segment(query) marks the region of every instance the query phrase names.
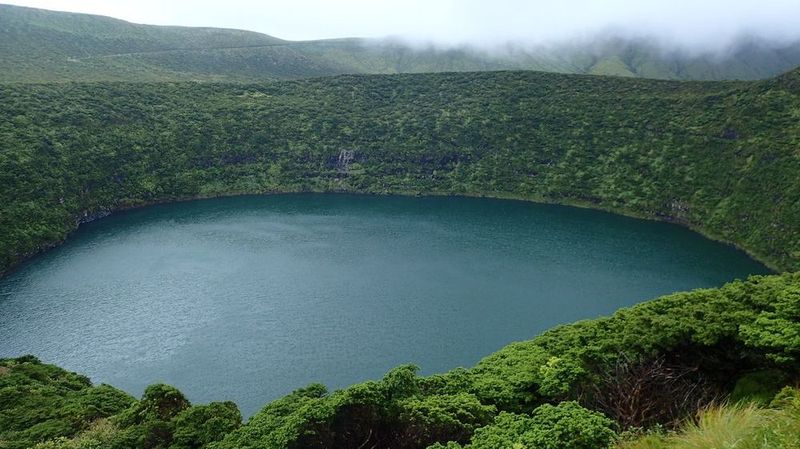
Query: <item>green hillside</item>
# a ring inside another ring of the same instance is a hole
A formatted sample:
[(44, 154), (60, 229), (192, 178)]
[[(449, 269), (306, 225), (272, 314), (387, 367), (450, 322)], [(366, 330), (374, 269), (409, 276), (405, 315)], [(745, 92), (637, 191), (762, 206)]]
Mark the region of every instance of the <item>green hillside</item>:
[(245, 82), (292, 79), (347, 74), (377, 74), (500, 70), (530, 70), (653, 78), (707, 80), (768, 78), (800, 65), (800, 42), (782, 44), (743, 38), (722, 55), (691, 54), (657, 45), (647, 39), (627, 39), (611, 36), (599, 36), (588, 42), (535, 47), (511, 47), (492, 53), (466, 47), (446, 49), (430, 47), (413, 48), (398, 41), (379, 39), (343, 39), (297, 42), (284, 41), (264, 34), (237, 30), (139, 25), (105, 17), (50, 11), (0, 4), (0, 83), (88, 81), (222, 81)]
[[(775, 79), (756, 82), (679, 82), (527, 72), (503, 72), (352, 76), (248, 85), (214, 84), (128, 84), (0, 85), (0, 253), (0, 272), (61, 241), (82, 222), (127, 207), (179, 199), (247, 193), (311, 191), (338, 191), (378, 193), (482, 195), (581, 205), (684, 224), (717, 239), (732, 242), (777, 269), (800, 269), (800, 183), (796, 182), (800, 167), (800, 70)], [(339, 156), (342, 151), (354, 151), (354, 163), (340, 167)]]

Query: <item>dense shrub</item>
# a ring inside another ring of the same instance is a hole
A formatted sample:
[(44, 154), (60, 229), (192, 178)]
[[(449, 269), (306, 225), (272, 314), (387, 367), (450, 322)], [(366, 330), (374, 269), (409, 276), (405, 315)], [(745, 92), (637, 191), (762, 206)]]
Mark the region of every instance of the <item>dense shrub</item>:
[[(519, 72), (358, 76), (250, 85), (198, 84), (126, 84), (0, 85), (0, 272), (33, 254), (61, 241), (80, 223), (123, 208), (176, 199), (236, 194), (299, 191), (342, 191), (372, 193), (484, 195), (583, 205), (685, 224), (720, 239), (733, 242), (779, 269), (800, 269), (800, 184), (795, 182), (800, 168), (794, 137), (800, 134), (800, 96), (794, 74), (771, 80), (748, 83), (691, 83)], [(339, 164), (342, 151), (353, 151), (352, 163)]]
[(92, 386), (88, 378), (41, 362), (31, 355), (15, 359), (0, 359), (0, 447), (7, 449), (24, 448), (43, 441), (62, 436), (70, 437), (87, 428), (96, 420), (117, 414), (132, 404), (135, 400), (125, 393), (107, 385)]
[(496, 412), (494, 407), (481, 404), (474, 396), (464, 392), (455, 394), (423, 395), (420, 388), (421, 380), (415, 374), (416, 368), (411, 365), (393, 369), (379, 382), (367, 382), (330, 394), (318, 386), (311, 386), (270, 404), (250, 419), (247, 425), (232, 434), (213, 448), (259, 448), (284, 447), (312, 449), (317, 448), (339, 448), (343, 449), (365, 447), (423, 448), (437, 441), (467, 441), (475, 429), (491, 422)]
[[(529, 416), (504, 412), (498, 415), (493, 424), (477, 430), (469, 445), (464, 446), (465, 449), (494, 449), (505, 448), (514, 449), (518, 448), (545, 449), (606, 449), (615, 441), (614, 422), (599, 413), (588, 410), (573, 402), (565, 402), (555, 406), (547, 404), (539, 407)], [(430, 447), (432, 449), (452, 449), (460, 447), (452, 443), (445, 446), (438, 444)]]
[(227, 434), (240, 427), (242, 422), (242, 416), (236, 405), (231, 402), (218, 402), (203, 406), (194, 406), (179, 413), (174, 420), (175, 431), (170, 449), (192, 449), (204, 447), (209, 444), (220, 440)]

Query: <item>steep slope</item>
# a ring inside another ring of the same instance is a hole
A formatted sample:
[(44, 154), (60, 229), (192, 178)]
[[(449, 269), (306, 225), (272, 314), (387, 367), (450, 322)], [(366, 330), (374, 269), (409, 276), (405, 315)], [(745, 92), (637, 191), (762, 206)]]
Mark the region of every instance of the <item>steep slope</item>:
[(756, 79), (770, 77), (800, 64), (800, 43), (779, 43), (743, 38), (721, 54), (692, 54), (656, 44), (645, 38), (622, 38), (602, 34), (589, 41), (536, 47), (514, 46), (490, 52), (467, 47), (450, 48), (416, 47), (388, 39), (344, 39), (292, 42), (257, 33), (236, 30), (138, 25), (105, 17), (0, 5), (0, 82), (131, 81), (234, 81), (239, 82), (290, 79), (347, 74), (376, 74), (500, 70), (530, 70), (671, 79)]
[[(0, 85), (0, 237), (0, 272), (64, 238), (81, 222), (123, 208), (161, 201), (228, 194), (300, 191), (336, 191), (488, 195), (581, 205), (681, 223), (717, 238), (737, 244), (777, 269), (800, 269), (800, 152), (800, 93), (796, 71), (775, 79), (757, 82), (676, 82), (529, 72), (504, 72), (353, 76), (249, 85), (211, 84), (130, 84)], [(337, 162), (342, 151), (353, 151), (354, 163), (343, 166)]]

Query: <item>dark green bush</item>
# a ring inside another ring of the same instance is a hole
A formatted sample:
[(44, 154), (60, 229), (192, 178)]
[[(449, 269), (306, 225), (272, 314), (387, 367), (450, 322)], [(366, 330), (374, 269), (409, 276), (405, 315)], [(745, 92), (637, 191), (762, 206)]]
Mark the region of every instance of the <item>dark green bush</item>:
[(242, 423), (242, 416), (236, 405), (231, 402), (217, 402), (204, 406), (194, 406), (179, 413), (174, 420), (175, 431), (170, 449), (194, 449), (204, 447), (209, 444), (220, 440), (227, 434), (240, 427)]
[[(610, 447), (616, 438), (613, 421), (596, 412), (590, 411), (573, 402), (565, 402), (555, 406), (547, 404), (539, 407), (529, 416), (504, 412), (499, 414), (493, 423), (476, 431), (469, 445), (464, 446), (465, 449), (496, 449), (503, 448), (514, 449), (518, 448), (545, 449), (604, 449)], [(448, 446), (434, 445), (430, 449), (452, 449), (460, 447), (452, 444)]]
[(96, 420), (118, 414), (132, 404), (135, 400), (125, 393), (107, 385), (93, 386), (85, 376), (69, 372), (52, 365), (42, 364), (36, 357), (26, 356), (15, 359), (0, 359), (0, 447), (11, 449), (28, 447), (36, 443), (59, 437), (70, 437), (87, 428)]

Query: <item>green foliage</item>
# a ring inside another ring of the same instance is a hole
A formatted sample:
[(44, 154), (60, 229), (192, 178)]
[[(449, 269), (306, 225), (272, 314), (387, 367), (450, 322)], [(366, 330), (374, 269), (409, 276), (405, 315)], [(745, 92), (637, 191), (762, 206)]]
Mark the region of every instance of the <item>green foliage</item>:
[(731, 402), (752, 402), (762, 406), (767, 406), (781, 389), (789, 380), (785, 372), (776, 370), (763, 370), (746, 374), (737, 380), (730, 397)]
[(138, 401), (126, 394), (107, 385), (93, 386), (86, 377), (49, 365), (43, 364), (33, 357), (27, 356), (15, 359), (0, 359), (0, 448), (9, 449), (34, 447), (41, 449), (197, 449), (219, 440), (241, 425), (241, 415), (235, 404), (227, 402), (192, 407), (183, 395), (175, 388), (161, 384), (148, 386), (142, 399)]
[(568, 394), (578, 380), (585, 375), (585, 370), (576, 360), (557, 357), (553, 356), (548, 359), (546, 363), (539, 368), (540, 383), (538, 391), (545, 396), (556, 397), (562, 395)]
[(192, 406), (182, 393), (173, 387), (162, 384), (148, 386), (141, 400), (112, 419), (117, 430), (113, 436), (106, 441), (106, 447), (112, 448), (173, 449), (198, 449), (220, 440), (227, 434), (241, 426), (242, 416), (233, 402), (217, 402), (202, 406)]
[(43, 364), (34, 357), (27, 356), (16, 359), (0, 359), (0, 447), (9, 449), (29, 447), (36, 443), (59, 437), (70, 437), (87, 428), (93, 421), (114, 415), (128, 407), (135, 400), (125, 393), (106, 385), (93, 386), (85, 376), (65, 371), (52, 365)]
[(797, 402), (798, 390), (787, 388), (775, 400), (770, 408), (762, 408), (753, 403), (717, 406), (707, 409), (700, 413), (696, 420), (689, 421), (682, 429), (673, 433), (652, 433), (626, 439), (618, 445), (618, 449), (697, 449), (720, 448), (755, 449), (791, 449), (800, 447), (800, 409)]
[(215, 448), (299, 448), (364, 447), (423, 448), (437, 441), (457, 440), (466, 441), (475, 429), (490, 423), (496, 413), (494, 407), (482, 404), (472, 395), (467, 393), (427, 395), (421, 393), (421, 380), (415, 375), (416, 367), (404, 366), (390, 371), (380, 382), (367, 382), (330, 394), (317, 385), (301, 390), (268, 405), (239, 430), (229, 434), (221, 444), (211, 446)]
[(37, 449), (107, 449), (113, 445), (119, 429), (107, 419), (102, 419), (92, 423), (88, 429), (82, 432), (73, 438), (61, 437), (37, 444), (34, 448)]
[(411, 398), (401, 403), (401, 411), (398, 420), (405, 433), (399, 438), (405, 447), (423, 447), (433, 441), (445, 441), (449, 440), (466, 441), (477, 428), (491, 422), (496, 412), (494, 407), (481, 404), (475, 396), (465, 393), (453, 395), (437, 395)]
[[(800, 135), (800, 93), (792, 76), (756, 83), (686, 83), (519, 72), (344, 77), (248, 86), (195, 84), (89, 84), (0, 86), (0, 253), (0, 271), (64, 239), (77, 225), (120, 209), (169, 200), (233, 194), (308, 191), (494, 196), (581, 205), (681, 223), (720, 239), (737, 243), (778, 269), (800, 268), (800, 186), (795, 181), (800, 165), (795, 136)], [(342, 150), (353, 150), (357, 170), (337, 166)], [(777, 326), (793, 315), (768, 317)]]
[(769, 355), (779, 362), (790, 360), (795, 360), (798, 355), (797, 349), (800, 345), (800, 328), (797, 324), (800, 320), (800, 285), (794, 285), (777, 291), (767, 299), (763, 297), (761, 305), (767, 309), (751, 323), (743, 323), (741, 330), (740, 330), (748, 344), (772, 348)]
[[(465, 449), (600, 449), (609, 448), (616, 438), (613, 422), (599, 413), (588, 410), (573, 402), (564, 402), (556, 406), (546, 404), (539, 407), (529, 416), (504, 412), (499, 414), (492, 425), (477, 429), (469, 445), (464, 446)], [(460, 446), (451, 445), (445, 446), (432, 446), (433, 449), (453, 449)]]
[(242, 417), (236, 405), (230, 401), (220, 403), (212, 403), (206, 406), (195, 406), (181, 412), (175, 419), (175, 429), (171, 449), (188, 449), (204, 447), (209, 444), (220, 440), (227, 434), (233, 431), (241, 426)]
[(175, 417), (181, 412), (190, 407), (190, 403), (181, 392), (173, 387), (162, 384), (155, 384), (147, 387), (141, 400), (118, 417), (116, 421), (122, 427), (127, 427), (149, 421), (168, 421)]

